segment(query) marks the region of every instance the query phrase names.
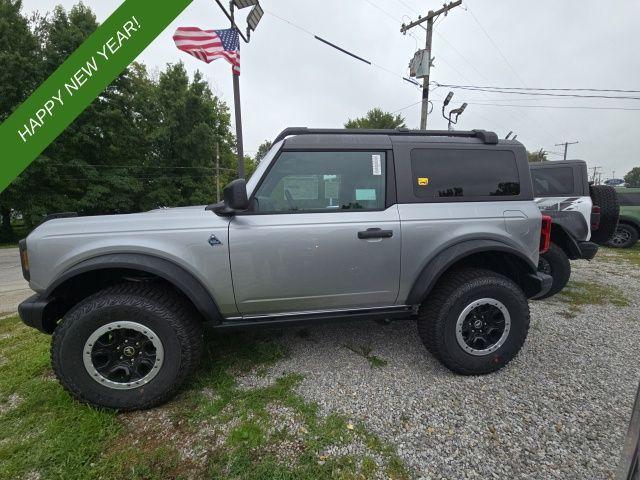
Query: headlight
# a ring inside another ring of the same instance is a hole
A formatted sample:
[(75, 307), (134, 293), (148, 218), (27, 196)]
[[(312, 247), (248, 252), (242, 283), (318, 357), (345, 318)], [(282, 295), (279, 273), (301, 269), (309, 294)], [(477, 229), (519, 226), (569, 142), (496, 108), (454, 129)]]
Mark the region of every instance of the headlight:
[(30, 279), (29, 262), (26, 242), (26, 238), (19, 241), (19, 250), (23, 276), (28, 282)]

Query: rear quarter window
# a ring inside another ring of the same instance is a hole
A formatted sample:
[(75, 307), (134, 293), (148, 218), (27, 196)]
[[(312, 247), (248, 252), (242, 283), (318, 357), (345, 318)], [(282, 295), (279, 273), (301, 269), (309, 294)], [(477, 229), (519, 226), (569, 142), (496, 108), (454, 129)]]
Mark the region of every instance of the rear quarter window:
[(411, 153), (411, 164), (414, 195), (425, 200), (453, 198), (475, 200), (488, 199), (519, 196), (521, 187), (515, 155), (511, 151), (489, 150), (433, 149), (414, 149)]
[(535, 197), (548, 197), (569, 195), (573, 195), (575, 189), (573, 168), (569, 167), (554, 167), (552, 168), (537, 168), (531, 169), (532, 178), (534, 190)]

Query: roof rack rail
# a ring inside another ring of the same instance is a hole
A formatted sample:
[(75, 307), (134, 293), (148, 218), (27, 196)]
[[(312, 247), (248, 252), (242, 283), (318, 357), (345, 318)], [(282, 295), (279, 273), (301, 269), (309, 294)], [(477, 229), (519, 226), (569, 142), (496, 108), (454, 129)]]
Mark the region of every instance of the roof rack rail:
[(498, 137), (495, 132), (483, 130), (459, 131), (437, 130), (412, 130), (407, 128), (387, 129), (340, 129), (318, 128), (296, 127), (290, 127), (285, 129), (274, 139), (273, 143), (276, 143), (291, 135), (331, 134), (358, 135), (397, 135), (428, 136), (433, 137), (437, 136), (467, 138), (479, 138), (483, 143), (494, 145), (498, 143)]

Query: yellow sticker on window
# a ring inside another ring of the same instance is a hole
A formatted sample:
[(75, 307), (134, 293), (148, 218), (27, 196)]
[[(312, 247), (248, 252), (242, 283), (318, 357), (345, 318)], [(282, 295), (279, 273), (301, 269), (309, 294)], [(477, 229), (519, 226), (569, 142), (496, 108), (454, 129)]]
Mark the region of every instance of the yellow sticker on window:
[(419, 177), (418, 180), (418, 185), (421, 186), (427, 186), (429, 183), (429, 178), (427, 177)]

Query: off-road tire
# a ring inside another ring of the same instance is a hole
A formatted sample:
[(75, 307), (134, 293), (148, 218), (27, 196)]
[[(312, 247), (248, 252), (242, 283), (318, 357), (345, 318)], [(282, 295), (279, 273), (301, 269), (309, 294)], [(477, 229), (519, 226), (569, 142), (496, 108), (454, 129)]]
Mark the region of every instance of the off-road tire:
[[(616, 231), (612, 237), (609, 241), (607, 245), (614, 248), (630, 248), (634, 246), (637, 242), (639, 238), (639, 233), (637, 229), (632, 225), (624, 223), (619, 223), (616, 228)], [(626, 233), (625, 238), (627, 239), (623, 240), (614, 242), (614, 238), (619, 234), (619, 231), (622, 231)]]
[(552, 285), (549, 291), (543, 295), (536, 297), (536, 299), (541, 299), (548, 298), (558, 293), (565, 287), (569, 280), (571, 275), (571, 265), (569, 259), (564, 251), (556, 244), (552, 242), (548, 251), (540, 255), (538, 270), (543, 273), (550, 275), (553, 279)]
[[(68, 312), (54, 331), (51, 346), (51, 358), (53, 370), (62, 385), (73, 397), (92, 406), (123, 410), (147, 409), (162, 403), (172, 397), (197, 365), (203, 349), (202, 321), (191, 304), (171, 288), (153, 283), (124, 283), (103, 290), (83, 300)], [(105, 386), (92, 378), (83, 362), (83, 352), (85, 344), (92, 333), (102, 326), (114, 321), (135, 321), (153, 330), (162, 343), (164, 351), (164, 360), (157, 374), (147, 384), (133, 389), (119, 390)]]
[[(446, 274), (438, 283), (420, 309), (417, 323), (419, 336), (427, 349), (445, 366), (454, 372), (464, 375), (479, 375), (494, 372), (504, 367), (517, 355), (523, 345), (528, 333), (530, 317), (527, 299), (518, 285), (508, 278), (489, 270), (468, 268), (455, 270)], [(504, 343), (494, 352), (480, 356), (469, 354), (461, 347), (456, 338), (456, 321), (466, 306), (481, 298), (492, 298), (504, 303), (511, 318), (510, 331)]]
[(590, 185), (589, 190), (593, 205), (600, 206), (600, 222), (598, 230), (592, 230), (591, 237), (591, 241), (600, 245), (606, 245), (612, 237), (618, 223), (620, 208), (616, 192), (613, 187), (605, 185)]

